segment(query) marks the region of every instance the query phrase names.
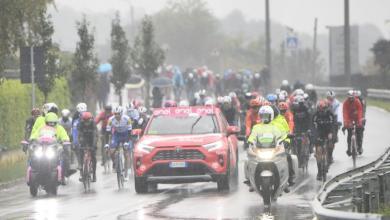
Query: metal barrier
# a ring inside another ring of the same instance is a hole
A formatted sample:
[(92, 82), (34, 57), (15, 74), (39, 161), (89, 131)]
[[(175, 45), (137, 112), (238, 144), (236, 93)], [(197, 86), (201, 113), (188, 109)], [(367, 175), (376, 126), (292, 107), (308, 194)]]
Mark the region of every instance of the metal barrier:
[[(337, 96), (338, 95), (345, 95), (350, 90), (354, 88), (350, 87), (329, 87), (319, 86), (315, 86), (316, 91), (320, 94), (323, 95), (328, 91), (331, 90), (335, 92)], [(370, 98), (378, 99), (383, 100), (389, 100), (390, 102), (390, 90), (376, 89), (367, 89), (367, 96)]]
[[(390, 202), (390, 193), (388, 189), (388, 184), (390, 184), (390, 148), (388, 148), (384, 154), (377, 160), (366, 165), (339, 175), (330, 180), (324, 184), (312, 203), (314, 213), (319, 220), (337, 219), (356, 220), (369, 219), (371, 220), (384, 219), (384, 217), (378, 214), (369, 213), (377, 211), (380, 207), (380, 204), (384, 204), (386, 202)], [(337, 205), (341, 204), (345, 205), (347, 207), (347, 211), (337, 210)], [(339, 201), (335, 200), (334, 198), (338, 198)], [(343, 194), (341, 196), (337, 194)]]

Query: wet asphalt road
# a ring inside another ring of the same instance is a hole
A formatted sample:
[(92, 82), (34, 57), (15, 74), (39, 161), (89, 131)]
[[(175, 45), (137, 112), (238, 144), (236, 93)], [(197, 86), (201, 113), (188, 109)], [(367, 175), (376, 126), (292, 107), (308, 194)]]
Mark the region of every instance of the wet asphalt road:
[[(132, 181), (126, 182), (125, 189), (118, 191), (114, 173), (104, 174), (100, 166), (98, 173), (98, 182), (92, 185), (92, 192), (85, 194), (81, 183), (77, 181), (78, 175), (73, 175), (67, 186), (59, 188), (59, 195), (55, 197), (48, 196), (43, 192), (36, 198), (31, 198), (26, 184), (18, 184), (12, 187), (0, 190), (0, 219), (112, 219), (313, 219), (310, 203), (321, 186), (321, 182), (315, 181), (316, 169), (315, 159), (311, 156), (308, 175), (303, 176), (300, 172), (296, 185), (291, 188), (291, 192), (282, 196), (273, 206), (270, 214), (263, 214), (262, 199), (257, 194), (249, 192), (247, 186), (243, 184), (243, 160), (245, 160), (245, 152), (241, 151), (239, 185), (230, 192), (217, 192), (216, 183), (202, 183), (171, 185), (160, 185), (157, 192), (144, 195), (137, 195), (134, 190)], [(390, 144), (390, 137), (388, 133), (390, 121), (390, 114), (376, 108), (367, 108), (367, 124), (365, 134), (363, 156), (358, 158), (358, 165), (363, 165), (377, 158)], [(346, 145), (346, 138), (339, 132), (340, 141), (337, 145), (334, 153), (335, 163), (331, 166), (329, 174), (335, 175), (352, 168), (352, 160), (345, 155)]]

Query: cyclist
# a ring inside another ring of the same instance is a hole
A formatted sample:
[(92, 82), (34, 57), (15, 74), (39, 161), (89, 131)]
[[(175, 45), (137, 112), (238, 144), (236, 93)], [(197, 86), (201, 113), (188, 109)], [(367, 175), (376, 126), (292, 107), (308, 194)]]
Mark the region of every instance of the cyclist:
[[(31, 117), (30, 117), (26, 120), (25, 127), (25, 140), (28, 140), (31, 135), (32, 130), (35, 122), (37, 118), (41, 115), (40, 109), (38, 108), (33, 108), (31, 111)], [(28, 149), (23, 149), (24, 151)]]
[(289, 105), (285, 102), (280, 102), (278, 105), (279, 110), (281, 115), (284, 116), (284, 117), (287, 122), (289, 127), (290, 133), (293, 133), (294, 129), (294, 119), (293, 115), (289, 109)]
[(82, 113), (87, 111), (87, 105), (84, 103), (78, 103), (76, 107), (76, 111), (73, 116), (72, 119), (72, 143), (75, 154), (76, 153), (78, 160), (78, 167), (79, 169), (83, 168), (81, 167), (82, 161), (80, 161), (80, 156), (78, 134), (78, 123), (80, 122), (80, 118)]
[(251, 100), (249, 105), (250, 107), (249, 109), (246, 113), (246, 118), (245, 122), (246, 128), (246, 137), (249, 137), (250, 134), (254, 125), (255, 125), (258, 123), (260, 123), (259, 110), (262, 104), (259, 98), (255, 98)]
[(70, 137), (71, 133), (72, 124), (72, 118), (70, 116), (71, 113), (69, 109), (63, 109), (61, 112), (61, 116), (62, 116), (59, 121), (60, 125), (62, 125), (67, 132), (67, 133)]
[[(109, 133), (106, 129), (108, 121), (111, 116), (113, 116), (112, 111), (112, 107), (111, 105), (107, 105), (104, 107), (104, 111), (100, 112), (95, 119), (95, 124), (97, 125), (100, 123), (102, 123), (100, 133), (101, 131), (101, 155), (103, 155), (105, 154), (104, 150), (105, 152), (104, 146), (108, 143), (109, 139)], [(104, 166), (106, 158), (107, 157), (102, 156), (102, 160), (101, 165)]]
[[(291, 107), (291, 110), (293, 114), (294, 122), (294, 134), (297, 134), (308, 133), (310, 139), (312, 144), (312, 136), (311, 132), (312, 118), (310, 113), (310, 109), (305, 101), (303, 96), (299, 95), (294, 98), (294, 101)], [(309, 148), (311, 154), (313, 151), (312, 146), (311, 144)]]
[(175, 107), (177, 107), (177, 105), (176, 101), (172, 100), (168, 100), (164, 102), (164, 108)]
[[(322, 100), (317, 103), (316, 111), (313, 117), (313, 122), (316, 135), (315, 143), (316, 149), (317, 166), (318, 168), (317, 180), (322, 180), (323, 174), (322, 172), (323, 170), (321, 166), (322, 165), (320, 159), (323, 153), (327, 153), (328, 163), (328, 167), (333, 161), (333, 152), (334, 146), (332, 137), (334, 125), (336, 120), (336, 116), (332, 112), (331, 108), (329, 108), (327, 100)], [(330, 140), (328, 146), (324, 146), (326, 139)]]
[[(93, 118), (93, 115), (89, 112), (82, 112), (80, 120), (78, 124), (78, 143), (80, 144), (80, 148), (79, 161), (81, 161), (80, 167), (83, 167), (83, 163), (84, 153), (83, 148), (90, 148), (91, 152), (92, 168), (93, 177), (92, 182), (96, 182), (96, 165), (97, 159), (96, 161), (97, 139), (97, 128)], [(80, 169), (80, 179), (78, 179), (82, 182), (83, 180), (82, 169)]]
[(330, 90), (326, 93), (326, 97), (331, 109), (333, 114), (335, 115), (337, 119), (335, 122), (334, 128), (333, 131), (333, 137), (334, 143), (337, 143), (338, 141), (338, 131), (341, 127), (342, 123), (342, 115), (340, 106), (341, 106), (340, 102), (337, 100), (335, 96), (336, 96), (335, 92)]
[[(113, 167), (115, 167), (115, 154), (117, 150), (121, 143), (124, 145), (125, 163), (127, 165), (129, 161), (129, 156), (128, 151), (131, 150), (127, 147), (129, 146), (130, 135), (132, 128), (132, 121), (127, 115), (123, 114), (123, 108), (120, 106), (116, 106), (113, 110), (114, 115), (109, 119), (106, 129), (111, 134), (110, 155), (112, 160), (114, 164)], [(125, 172), (125, 178), (127, 178), (127, 172)]]
[(235, 107), (233, 106), (231, 97), (229, 96), (224, 96), (223, 99), (221, 108), (222, 112), (226, 119), (229, 125), (236, 125), (237, 123), (237, 115), (238, 113)]
[(361, 103), (355, 95), (354, 91), (350, 90), (349, 92), (348, 90), (348, 96), (346, 100), (344, 101), (343, 106), (343, 116), (344, 124), (342, 130), (343, 132), (348, 131), (347, 141), (348, 145), (347, 154), (349, 156), (351, 156), (351, 140), (353, 127), (353, 123), (355, 123), (356, 127), (356, 134), (357, 150), (360, 155), (362, 154), (363, 150), (362, 150), (363, 128), (363, 108)]
[(45, 126), (45, 116), (50, 112), (55, 113), (57, 116), (58, 112), (58, 106), (54, 103), (45, 103), (42, 108), (42, 115), (38, 116), (35, 121), (31, 131), (30, 140), (32, 135), (34, 135), (35, 136), (39, 134), (35, 134), (41, 127)]
[(305, 87), (305, 93), (309, 94), (308, 95), (309, 103), (312, 103), (310, 104), (315, 105), (317, 102), (317, 92), (315, 90), (313, 85), (311, 84), (307, 84)]
[(280, 90), (284, 90), (285, 91), (289, 94), (291, 93), (291, 86), (289, 84), (288, 80), (284, 80), (283, 79), (282, 84), (280, 88)]

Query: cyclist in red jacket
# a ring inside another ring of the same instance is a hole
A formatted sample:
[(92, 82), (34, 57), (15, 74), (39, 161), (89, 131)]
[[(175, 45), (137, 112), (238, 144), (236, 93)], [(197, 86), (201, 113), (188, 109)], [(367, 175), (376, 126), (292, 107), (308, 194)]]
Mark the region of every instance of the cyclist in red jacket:
[[(106, 131), (107, 124), (110, 117), (113, 116), (112, 110), (112, 106), (111, 105), (107, 105), (104, 107), (104, 111), (100, 112), (96, 118), (95, 119), (95, 123), (96, 125), (100, 123), (101, 122), (101, 145), (101, 155), (105, 155), (104, 154), (104, 147), (107, 143), (108, 145), (109, 137), (109, 132)], [(101, 165), (104, 166), (106, 157), (103, 156)]]
[(356, 134), (357, 150), (359, 154), (360, 155), (361, 155), (363, 151), (362, 147), (363, 131), (363, 108), (361, 102), (355, 96), (354, 91), (350, 90), (349, 92), (348, 90), (348, 96), (346, 100), (344, 101), (343, 106), (343, 115), (344, 125), (342, 129), (343, 132), (348, 131), (347, 141), (348, 145), (347, 155), (351, 157), (351, 139), (352, 135), (353, 125), (354, 123), (356, 126)]

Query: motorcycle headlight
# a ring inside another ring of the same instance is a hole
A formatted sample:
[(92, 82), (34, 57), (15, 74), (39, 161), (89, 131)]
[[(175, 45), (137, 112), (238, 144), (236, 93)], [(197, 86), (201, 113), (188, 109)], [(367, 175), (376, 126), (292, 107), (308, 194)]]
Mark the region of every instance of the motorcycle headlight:
[(259, 151), (257, 154), (260, 159), (267, 160), (271, 160), (273, 158), (274, 154), (274, 152), (272, 151)]
[(209, 151), (212, 151), (223, 147), (223, 143), (222, 141), (218, 141), (216, 142), (204, 145), (202, 146)]
[(145, 153), (150, 153), (154, 148), (155, 147), (151, 146), (140, 143), (140, 144), (137, 145), (137, 149)]
[(43, 148), (41, 147), (36, 147), (34, 151), (34, 153), (35, 157), (40, 158), (43, 156)]
[(45, 152), (45, 156), (49, 159), (50, 159), (54, 158), (56, 153), (54, 149), (52, 148), (54, 147), (50, 147), (48, 148), (47, 148)]

